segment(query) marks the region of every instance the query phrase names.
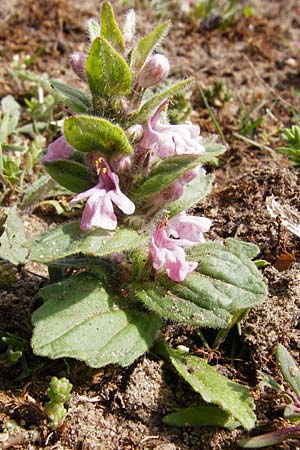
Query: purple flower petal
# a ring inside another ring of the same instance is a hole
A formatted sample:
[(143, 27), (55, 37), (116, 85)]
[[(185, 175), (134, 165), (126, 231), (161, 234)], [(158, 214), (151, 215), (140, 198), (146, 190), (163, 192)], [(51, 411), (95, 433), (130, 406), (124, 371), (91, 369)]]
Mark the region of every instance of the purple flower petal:
[(81, 224), (81, 229), (85, 231), (93, 227), (97, 227), (109, 230), (114, 230), (117, 226), (117, 219), (113, 209), (113, 205), (108, 196), (105, 193), (101, 195), (95, 193), (87, 200), (82, 217)]
[(83, 213), (81, 223), (81, 230), (87, 230), (93, 227), (99, 227), (105, 229), (112, 230), (117, 227), (117, 218), (114, 212), (113, 203), (126, 214), (133, 214), (135, 210), (135, 206), (133, 202), (120, 191), (119, 184), (119, 179), (117, 175), (113, 173), (104, 158), (99, 158), (96, 160), (97, 170), (99, 177), (99, 181), (96, 186), (86, 191), (75, 196), (70, 203), (72, 205), (77, 202), (82, 200), (88, 198)]
[(165, 267), (168, 277), (174, 281), (179, 282), (183, 281), (187, 275), (197, 267), (198, 263), (194, 261), (186, 261), (186, 257), (184, 247), (190, 247), (204, 242), (203, 232), (209, 231), (211, 223), (209, 219), (202, 217), (187, 216), (184, 211), (170, 220), (170, 223), (162, 222), (158, 224), (152, 238), (149, 255), (154, 269), (159, 270)]
[(41, 158), (41, 162), (49, 162), (54, 161), (58, 159), (68, 159), (71, 155), (73, 152), (73, 147), (72, 147), (68, 144), (63, 136), (61, 136), (53, 142), (49, 144), (47, 153), (43, 156)]

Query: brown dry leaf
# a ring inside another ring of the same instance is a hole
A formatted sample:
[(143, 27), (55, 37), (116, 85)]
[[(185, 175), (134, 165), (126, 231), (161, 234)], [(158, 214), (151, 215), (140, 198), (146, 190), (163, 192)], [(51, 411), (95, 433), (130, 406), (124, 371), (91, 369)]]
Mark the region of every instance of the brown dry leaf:
[(281, 254), (280, 255), (276, 260), (274, 264), (274, 266), (277, 270), (281, 272), (289, 269), (296, 260), (294, 256), (291, 254), (287, 252)]

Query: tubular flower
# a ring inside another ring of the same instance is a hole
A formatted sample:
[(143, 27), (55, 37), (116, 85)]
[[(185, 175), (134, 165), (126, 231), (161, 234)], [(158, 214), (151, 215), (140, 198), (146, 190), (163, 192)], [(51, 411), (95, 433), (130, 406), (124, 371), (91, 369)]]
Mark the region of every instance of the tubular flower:
[(184, 186), (199, 175), (201, 166), (197, 166), (197, 167), (183, 174), (179, 179), (172, 183), (164, 189), (157, 195), (153, 201), (155, 205), (160, 206), (165, 205), (166, 203), (174, 201), (180, 198), (184, 190)]
[(159, 223), (152, 237), (150, 249), (150, 258), (153, 266), (157, 271), (165, 267), (168, 276), (172, 281), (180, 282), (184, 280), (186, 276), (196, 268), (198, 263), (193, 261), (186, 261), (186, 257), (184, 247), (190, 247), (205, 242), (203, 233), (208, 231), (211, 225), (211, 221), (204, 217), (187, 216), (184, 211), (171, 219), (169, 223), (166, 220)]
[(73, 152), (73, 147), (68, 144), (63, 136), (61, 136), (51, 143), (48, 147), (47, 153), (41, 157), (41, 162), (49, 162), (54, 161), (58, 159), (68, 159), (71, 155)]
[(114, 212), (113, 203), (126, 214), (133, 214), (135, 210), (135, 206), (133, 202), (120, 191), (119, 184), (119, 179), (117, 175), (112, 172), (108, 164), (104, 158), (99, 158), (95, 163), (99, 177), (99, 181), (96, 186), (86, 191), (75, 196), (70, 203), (72, 205), (84, 199), (88, 198), (83, 213), (81, 223), (81, 229), (85, 231), (93, 227), (97, 227), (109, 230), (114, 230), (117, 226), (117, 218)]
[(166, 100), (157, 110), (151, 119), (147, 123), (144, 128), (144, 133), (143, 138), (140, 143), (141, 149), (148, 149), (152, 150), (153, 156), (158, 156), (162, 158), (169, 157), (174, 155), (195, 154), (200, 154), (205, 152), (205, 148), (203, 144), (203, 139), (200, 135), (200, 129), (197, 125), (187, 124), (174, 125), (168, 124), (159, 124), (159, 118), (160, 114), (165, 107), (167, 107), (169, 100)]

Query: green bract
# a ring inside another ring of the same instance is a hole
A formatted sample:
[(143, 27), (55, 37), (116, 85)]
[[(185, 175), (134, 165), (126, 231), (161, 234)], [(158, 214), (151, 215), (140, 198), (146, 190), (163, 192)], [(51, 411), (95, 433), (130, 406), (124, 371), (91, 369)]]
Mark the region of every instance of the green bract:
[(148, 56), (152, 51), (159, 43), (162, 38), (166, 35), (168, 31), (170, 26), (170, 22), (168, 21), (156, 27), (152, 32), (138, 40), (133, 49), (132, 49), (130, 65), (134, 72), (138, 72), (144, 64)]
[(86, 113), (92, 109), (91, 96), (84, 93), (68, 85), (62, 83), (55, 80), (50, 80), (50, 85), (54, 88), (62, 102), (67, 104), (73, 111), (80, 113)]
[(111, 157), (114, 152), (128, 154), (132, 153), (132, 148), (127, 138), (125, 133), (120, 126), (113, 124), (107, 120), (96, 117), (78, 115), (64, 120), (64, 134), (68, 143), (76, 149), (82, 152), (100, 152)]
[(99, 36), (92, 43), (86, 62), (86, 71), (90, 88), (93, 96), (97, 98), (101, 97), (105, 98), (109, 98), (115, 95), (127, 95), (130, 93), (131, 85), (131, 72), (125, 60), (112, 46), (103, 36)]
[(101, 36), (107, 40), (117, 51), (123, 53), (125, 50), (125, 43), (124, 38), (115, 19), (114, 14), (112, 7), (108, 1), (104, 1), (102, 4), (101, 13), (101, 25), (100, 32)]

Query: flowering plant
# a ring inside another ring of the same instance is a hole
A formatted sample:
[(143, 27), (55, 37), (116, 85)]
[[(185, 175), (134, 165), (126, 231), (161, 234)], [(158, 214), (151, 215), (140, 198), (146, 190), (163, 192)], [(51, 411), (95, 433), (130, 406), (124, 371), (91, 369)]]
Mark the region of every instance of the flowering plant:
[(87, 53), (76, 53), (71, 56), (71, 65), (82, 82), (82, 91), (52, 79), (51, 84), (72, 111), (72, 115), (64, 119), (62, 135), (50, 144), (42, 159), (45, 168), (55, 181), (75, 194), (70, 204), (82, 202), (83, 211), (81, 220), (64, 224), (27, 243), (31, 260), (48, 264), (50, 275), (56, 273), (56, 280), (39, 291), (44, 303), (33, 314), (33, 349), (36, 354), (52, 358), (73, 357), (84, 361), (92, 367), (100, 367), (110, 363), (127, 366), (151, 347), (163, 322), (169, 320), (198, 327), (228, 328), (235, 318), (263, 300), (266, 294), (265, 282), (251, 259), (259, 252), (255, 245), (228, 239), (223, 243), (208, 241), (205, 235), (212, 225), (208, 218), (195, 216), (185, 212), (209, 193), (213, 177), (207, 174), (203, 165), (215, 160), (224, 150), (214, 137), (202, 138), (198, 126), (190, 124), (169, 125), (162, 117), (172, 97), (192, 83), (192, 79), (181, 80), (162, 90), (156, 88), (169, 74), (169, 61), (154, 50), (169, 30), (169, 22), (162, 23), (146, 36), (137, 39), (134, 34), (134, 11), (129, 12), (122, 32), (116, 20), (110, 3), (103, 1), (101, 8), (100, 26), (95, 20), (89, 22), (90, 45)]

